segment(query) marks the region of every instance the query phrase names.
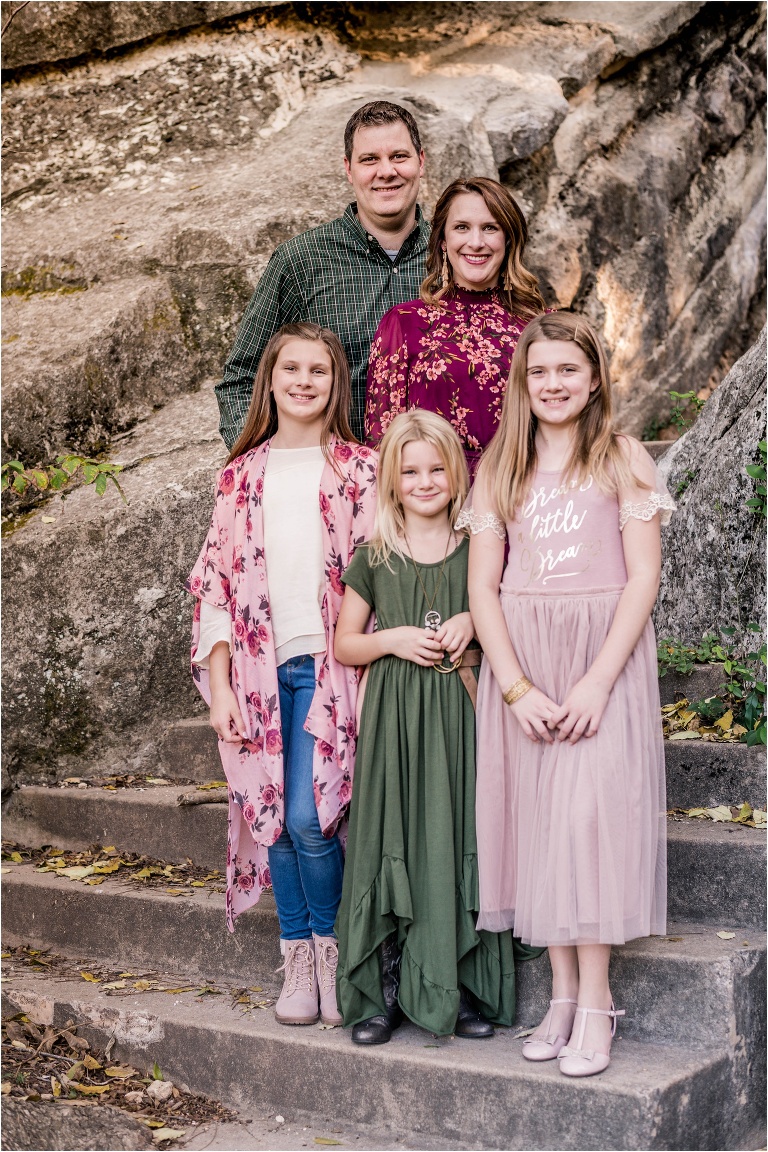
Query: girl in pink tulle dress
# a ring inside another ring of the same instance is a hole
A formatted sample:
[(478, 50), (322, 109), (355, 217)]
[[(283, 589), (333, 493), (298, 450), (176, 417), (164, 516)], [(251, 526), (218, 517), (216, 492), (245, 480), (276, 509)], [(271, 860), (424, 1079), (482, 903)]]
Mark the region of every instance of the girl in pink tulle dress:
[(499, 429), (481, 463), (471, 505), (460, 522), (470, 528), (469, 597), (476, 632), (484, 650), (477, 705), (477, 819), (481, 928), (496, 932), (509, 928), (528, 945), (547, 945), (554, 977), (549, 1013), (524, 1046), (523, 1055), (533, 1061), (557, 1059), (565, 1076), (591, 1076), (607, 1067), (616, 1014), (607, 977), (611, 946), (665, 929), (666, 891), (664, 759), (660, 725), (655, 641), (650, 615), (657, 594), (660, 568), (660, 522), (675, 506), (659, 485), (652, 460), (638, 442), (613, 431), (609, 374), (604, 352), (587, 321), (570, 313), (535, 318), (524, 331), (515, 353)]

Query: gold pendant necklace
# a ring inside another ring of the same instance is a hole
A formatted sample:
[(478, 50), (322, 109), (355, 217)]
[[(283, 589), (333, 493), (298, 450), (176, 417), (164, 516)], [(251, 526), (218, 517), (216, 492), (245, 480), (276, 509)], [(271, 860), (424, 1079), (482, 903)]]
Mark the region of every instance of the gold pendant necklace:
[(427, 609), (424, 619), (424, 628), (435, 632), (439, 631), (442, 622), (440, 613), (433, 609), (440, 586), (447, 558), (449, 545), (454, 534), (451, 529), (447, 539), (445, 552), (433, 595), (430, 601), (407, 535), (403, 533), (418, 580), (422, 590)]

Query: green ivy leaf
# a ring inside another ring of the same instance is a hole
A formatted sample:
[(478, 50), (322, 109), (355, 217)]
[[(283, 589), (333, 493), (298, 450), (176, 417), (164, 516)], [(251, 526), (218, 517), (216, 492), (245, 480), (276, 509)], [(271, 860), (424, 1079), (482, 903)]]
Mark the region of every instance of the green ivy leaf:
[(59, 468), (56, 468), (52, 470), (50, 477), (50, 486), (54, 491), (58, 491), (66, 485), (70, 481), (70, 477), (66, 472)]

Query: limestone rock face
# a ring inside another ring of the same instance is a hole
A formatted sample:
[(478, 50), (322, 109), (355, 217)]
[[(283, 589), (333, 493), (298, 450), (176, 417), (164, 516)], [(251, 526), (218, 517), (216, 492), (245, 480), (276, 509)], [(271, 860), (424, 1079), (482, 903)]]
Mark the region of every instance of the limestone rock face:
[[(764, 12), (759, 3), (459, 3), (370, 5), (129, 3), (30, 3), (15, 16), (4, 38), (4, 270), (5, 449), (33, 464), (64, 448), (97, 451), (163, 398), (191, 390), (219, 371), (250, 293), (276, 243), (341, 211), (349, 196), (340, 156), (343, 123), (355, 106), (381, 95), (412, 108), (422, 126), (427, 162), (423, 201), (428, 211), (451, 178), (472, 173), (501, 176), (523, 203), (531, 232), (529, 258), (550, 304), (582, 310), (596, 322), (610, 351), (624, 425), (637, 435), (668, 418), (669, 391), (715, 383), (755, 338), (762, 323), (764, 264)], [(114, 357), (116, 305), (124, 332), (122, 355)], [(156, 355), (143, 332), (160, 326)]]
[(102, 499), (83, 488), (52, 502), (4, 540), (4, 684), (4, 779), (44, 779), (81, 770), (104, 773), (157, 768), (155, 748), (170, 720), (201, 712), (202, 704), (189, 672), (192, 601), (182, 586), (206, 535), (213, 503), (214, 476), (227, 454), (217, 432), (217, 408), (211, 388), (197, 394), (172, 400), (155, 418), (139, 424), (118, 443), (127, 470), (121, 478), (128, 504), (112, 489)]
[(172, 3), (156, 3), (151, 0), (131, 0), (127, 3), (104, 2), (100, 0), (69, 0), (65, 5), (56, 0), (30, 3), (16, 13), (19, 4), (3, 0), (0, 13), (3, 25), (12, 16), (13, 30), (3, 42), (2, 63), (5, 70), (77, 58), (93, 52), (103, 52), (147, 38), (231, 17), (240, 13), (269, 8), (278, 0), (262, 0), (256, 4), (234, 0), (176, 0)]
[(659, 634), (694, 643), (720, 626), (736, 625), (736, 642), (756, 643), (745, 630), (750, 622), (766, 626), (766, 585), (765, 518), (744, 506), (755, 494), (754, 481), (744, 472), (747, 465), (761, 463), (757, 444), (766, 437), (766, 333), (764, 329), (757, 343), (738, 361), (705, 406), (694, 426), (661, 457), (658, 467), (679, 507), (663, 532), (664, 551), (661, 586), (654, 619)]

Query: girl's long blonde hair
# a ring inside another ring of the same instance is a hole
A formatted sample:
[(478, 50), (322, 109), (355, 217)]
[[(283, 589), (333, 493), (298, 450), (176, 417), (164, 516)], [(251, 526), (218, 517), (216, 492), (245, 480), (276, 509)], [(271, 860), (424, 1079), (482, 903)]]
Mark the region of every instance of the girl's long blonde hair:
[(332, 461), (329, 444), (332, 437), (342, 441), (358, 443), (350, 428), (348, 415), (351, 403), (350, 369), (342, 344), (335, 333), (312, 322), (301, 322), (284, 325), (271, 337), (265, 348), (256, 373), (251, 401), (243, 428), (227, 459), (228, 464), (274, 435), (278, 425), (278, 415), (271, 387), (273, 371), (281, 349), (291, 339), (323, 343), (331, 360), (333, 375), (332, 389), (321, 432), (321, 447), (326, 458)]
[(527, 225), (522, 211), (512, 195), (504, 185), (487, 177), (478, 176), (455, 180), (443, 192), (437, 202), (433, 216), (426, 261), (427, 274), (420, 288), (420, 298), (428, 304), (436, 304), (453, 287), (453, 270), (448, 263), (448, 286), (442, 285), (443, 246), (447, 220), (451, 204), (457, 196), (467, 193), (479, 195), (505, 235), (505, 258), (499, 276), (499, 300), (509, 313), (524, 317), (532, 317), (544, 311), (545, 304), (538, 287), (537, 279), (522, 263), (528, 236)]
[(376, 518), (373, 537), (369, 544), (369, 556), (372, 565), (385, 564), (391, 570), (390, 558), (394, 553), (406, 561), (402, 546), (405, 524), (404, 511), (400, 497), (401, 470), (403, 450), (407, 444), (416, 441), (424, 441), (436, 448), (445, 467), (452, 497), (448, 510), (449, 524), (453, 528), (469, 488), (468, 470), (458, 435), (447, 421), (435, 413), (417, 408), (398, 415), (391, 422), (382, 440), (379, 451)]
[(605, 352), (591, 325), (583, 318), (571, 313), (559, 312), (538, 317), (526, 326), (515, 350), (498, 428), (480, 462), (476, 482), (482, 484), (499, 516), (507, 522), (512, 521), (525, 500), (537, 464), (536, 435), (538, 420), (531, 411), (527, 383), (527, 360), (529, 347), (537, 341), (574, 342), (586, 355), (598, 384), (579, 417), (572, 448), (563, 473), (563, 484), (581, 483), (590, 475), (601, 490), (612, 493), (625, 486), (649, 487), (631, 472), (627, 454), (614, 427), (610, 374)]

